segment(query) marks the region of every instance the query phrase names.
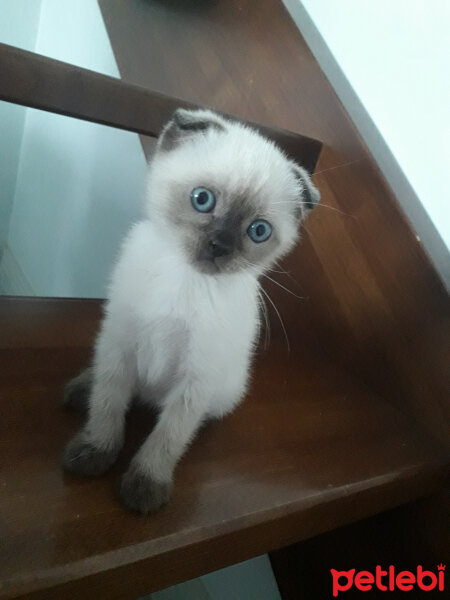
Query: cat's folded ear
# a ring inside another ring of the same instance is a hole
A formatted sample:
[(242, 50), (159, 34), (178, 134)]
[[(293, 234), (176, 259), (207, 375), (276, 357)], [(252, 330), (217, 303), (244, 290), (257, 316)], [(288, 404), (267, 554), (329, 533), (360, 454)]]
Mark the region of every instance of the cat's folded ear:
[(292, 163), (292, 167), (295, 175), (300, 185), (300, 194), (298, 206), (296, 213), (298, 218), (305, 218), (309, 213), (320, 201), (320, 193), (313, 183), (307, 171), (295, 163)]
[(165, 151), (169, 151), (175, 148), (184, 141), (198, 134), (204, 134), (213, 128), (223, 132), (226, 128), (226, 121), (216, 113), (208, 110), (195, 110), (177, 109), (174, 113), (172, 118), (164, 128), (158, 140), (157, 150)]

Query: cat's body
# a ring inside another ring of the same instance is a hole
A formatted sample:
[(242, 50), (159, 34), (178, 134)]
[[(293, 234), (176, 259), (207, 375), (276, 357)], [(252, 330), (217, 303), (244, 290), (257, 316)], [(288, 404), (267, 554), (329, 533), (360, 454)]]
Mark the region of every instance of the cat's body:
[(125, 242), (111, 281), (109, 297), (92, 367), (71, 384), (68, 396), (73, 398), (80, 391), (89, 391), (87, 424), (66, 448), (63, 462), (66, 470), (83, 475), (99, 475), (113, 463), (122, 445), (125, 414), (134, 393), (159, 407), (160, 415), (157, 425), (137, 454), (122, 481), (121, 496), (127, 507), (146, 513), (155, 510), (168, 499), (176, 463), (203, 421), (226, 414), (243, 398), (248, 382), (252, 352), (259, 332), (259, 276), (277, 258), (286, 252), (295, 242), (299, 217), (305, 214), (301, 207), (317, 202), (318, 197), (306, 174), (291, 163), (271, 144), (253, 132), (205, 111), (194, 112), (178, 111), (163, 133), (150, 173), (148, 218), (133, 227)]
[[(259, 328), (258, 293), (258, 281), (254, 273), (232, 274), (222, 278), (216, 278), (198, 271), (186, 262), (184, 257), (161, 237), (152, 222), (143, 222), (134, 227), (127, 238), (124, 251), (114, 273), (102, 331), (102, 339), (105, 349), (120, 347), (128, 356), (128, 367), (134, 374), (136, 390), (144, 400), (164, 406), (167, 402), (167, 394), (179, 386), (181, 395), (193, 395), (182, 391), (197, 387), (197, 397), (201, 395), (205, 410), (214, 417), (228, 412), (240, 398), (246, 385), (252, 346)], [(154, 257), (150, 263), (145, 258), (149, 256)], [(217, 385), (219, 376), (221, 383), (220, 390)]]

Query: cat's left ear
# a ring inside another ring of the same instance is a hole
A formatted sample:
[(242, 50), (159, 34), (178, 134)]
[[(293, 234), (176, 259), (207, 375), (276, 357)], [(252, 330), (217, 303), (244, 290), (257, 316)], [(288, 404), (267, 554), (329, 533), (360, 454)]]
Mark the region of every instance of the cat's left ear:
[(173, 115), (172, 119), (164, 128), (158, 140), (157, 150), (169, 151), (175, 148), (193, 135), (205, 133), (213, 128), (222, 131), (226, 130), (226, 121), (220, 115), (208, 110), (193, 110), (177, 109)]
[(297, 179), (300, 185), (301, 191), (299, 199), (298, 207), (296, 211), (296, 216), (299, 218), (305, 218), (320, 201), (320, 193), (313, 183), (307, 171), (302, 167), (292, 162), (292, 168)]

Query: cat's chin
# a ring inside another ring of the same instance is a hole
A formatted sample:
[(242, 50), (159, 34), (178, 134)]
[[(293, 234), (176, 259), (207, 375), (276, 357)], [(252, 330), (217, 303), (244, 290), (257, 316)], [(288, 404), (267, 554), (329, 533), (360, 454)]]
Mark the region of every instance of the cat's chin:
[(204, 274), (213, 275), (217, 275), (224, 271), (216, 262), (209, 260), (198, 260), (194, 262), (194, 266), (200, 273)]
[(224, 275), (229, 274), (236, 271), (231, 269), (229, 263), (219, 263), (221, 262), (216, 260), (214, 261), (206, 259), (204, 260), (197, 260), (194, 262), (194, 266), (200, 273), (208, 275)]

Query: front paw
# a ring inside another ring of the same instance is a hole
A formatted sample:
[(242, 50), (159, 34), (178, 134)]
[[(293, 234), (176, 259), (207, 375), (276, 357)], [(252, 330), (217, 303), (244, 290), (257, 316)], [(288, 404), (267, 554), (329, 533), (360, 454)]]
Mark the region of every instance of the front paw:
[(83, 433), (79, 433), (68, 443), (63, 453), (62, 464), (64, 470), (75, 475), (87, 477), (96, 477), (101, 475), (107, 471), (113, 464), (117, 457), (117, 451), (115, 448), (106, 450), (97, 448)]
[(171, 482), (161, 482), (157, 481), (147, 474), (135, 467), (131, 467), (122, 477), (120, 488), (120, 496), (123, 503), (128, 509), (145, 514), (157, 511), (163, 505), (167, 503), (170, 497), (172, 485)]

